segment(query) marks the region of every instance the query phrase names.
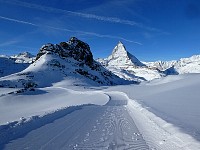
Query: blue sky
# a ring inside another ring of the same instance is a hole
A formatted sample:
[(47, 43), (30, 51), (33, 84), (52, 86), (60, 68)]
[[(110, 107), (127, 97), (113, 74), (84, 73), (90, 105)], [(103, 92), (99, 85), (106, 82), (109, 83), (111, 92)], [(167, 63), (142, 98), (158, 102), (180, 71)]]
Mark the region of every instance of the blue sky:
[(36, 54), (41, 46), (46, 43), (59, 43), (62, 41), (67, 41), (71, 36), (75, 36), (89, 44), (95, 58), (103, 58), (108, 56), (119, 40), (123, 42), (129, 52), (130, 52), (141, 60), (145, 61), (164, 60), (169, 60), (178, 59), (182, 57), (188, 57), (194, 54), (200, 54), (200, 0), (125, 0), (126, 1), (118, 0), (53, 0), (0, 0), (0, 54), (4, 54), (11, 55), (26, 51)]

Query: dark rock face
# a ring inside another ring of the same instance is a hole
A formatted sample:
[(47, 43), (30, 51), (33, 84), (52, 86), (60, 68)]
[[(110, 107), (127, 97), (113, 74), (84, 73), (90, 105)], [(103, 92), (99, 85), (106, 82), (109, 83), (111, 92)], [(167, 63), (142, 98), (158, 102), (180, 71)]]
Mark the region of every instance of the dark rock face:
[(80, 62), (84, 63), (90, 67), (93, 62), (93, 56), (90, 50), (90, 48), (88, 44), (81, 41), (74, 37), (73, 37), (67, 42), (62, 42), (59, 44), (50, 44), (50, 43), (43, 46), (41, 48), (38, 54), (37, 55), (36, 60), (38, 60), (42, 55), (48, 53), (46, 54), (50, 54), (54, 53), (57, 54), (62, 58), (71, 57)]
[(179, 74), (174, 67), (175, 66), (173, 66), (169, 68), (164, 71), (163, 73), (167, 75), (178, 75)]

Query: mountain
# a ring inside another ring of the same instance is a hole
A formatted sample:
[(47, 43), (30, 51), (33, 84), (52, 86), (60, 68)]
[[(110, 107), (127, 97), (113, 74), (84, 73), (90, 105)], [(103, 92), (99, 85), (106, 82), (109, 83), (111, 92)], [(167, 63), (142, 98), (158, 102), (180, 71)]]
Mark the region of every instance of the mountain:
[(151, 80), (169, 75), (173, 75), (189, 73), (200, 73), (200, 55), (195, 55), (191, 57), (187, 58), (181, 58), (180, 60), (166, 61), (145, 62), (141, 61), (127, 51), (124, 45), (120, 42), (119, 42), (115, 48), (113, 50), (111, 55), (107, 58), (101, 59), (97, 59), (98, 63), (99, 62), (105, 67), (116, 75), (127, 80), (140, 82), (142, 81)]
[(41, 87), (45, 87), (50, 86), (53, 84), (61, 84), (61, 82), (67, 85), (109, 85), (122, 84), (127, 83), (122, 79), (112, 73), (101, 66), (101, 64), (95, 61), (91, 52), (88, 44), (81, 41), (74, 37), (73, 37), (67, 42), (62, 42), (59, 44), (53, 44), (49, 43), (42, 46), (39, 51), (34, 62), (29, 67), (22, 71), (5, 77), (0, 78), (0, 86), (5, 87), (23, 87), (28, 88)]
[(155, 67), (163, 71), (168, 70), (168, 69), (173, 67), (175, 71), (179, 74), (192, 73), (200, 73), (200, 55), (196, 55), (192, 56), (188, 58), (181, 58), (180, 60), (174, 61), (176, 60), (172, 61), (164, 61), (148, 62), (142, 62), (148, 66), (153, 67)]
[(15, 61), (15, 63), (32, 63), (34, 61), (35, 57), (35, 56), (28, 52), (22, 52), (24, 53), (20, 53), (17, 55), (10, 56), (11, 59)]
[(6, 76), (11, 74), (19, 72), (27, 68), (33, 61), (35, 57), (31, 54), (27, 52), (23, 52), (25, 53), (21, 53), (17, 55), (12, 56), (0, 55), (0, 77)]
[(108, 58), (102, 59), (97, 59), (98, 63), (99, 62), (105, 67), (109, 70), (111, 71), (118, 76), (127, 80), (134, 81), (138, 81), (138, 82), (142, 81), (151, 80), (157, 78), (159, 78), (166, 75), (158, 69), (154, 67), (149, 67), (138, 59), (133, 55), (128, 52), (123, 44), (124, 43), (119, 42), (115, 47), (112, 52), (112, 53)]
[(125, 46), (119, 41), (119, 42), (115, 48), (114, 47), (112, 54), (108, 57), (107, 61), (108, 59), (108, 65), (111, 66), (115, 67), (116, 66), (122, 68), (129, 66), (139, 67), (146, 66), (142, 63), (134, 56), (127, 51), (126, 50)]

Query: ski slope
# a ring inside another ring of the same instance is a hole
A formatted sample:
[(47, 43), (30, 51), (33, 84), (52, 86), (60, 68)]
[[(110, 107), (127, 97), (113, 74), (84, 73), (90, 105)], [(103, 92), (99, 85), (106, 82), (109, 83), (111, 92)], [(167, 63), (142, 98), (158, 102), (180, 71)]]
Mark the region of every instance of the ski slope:
[(0, 149), (93, 149), (146, 149), (169, 150), (196, 150), (200, 149), (199, 135), (199, 88), (200, 74), (189, 74), (187, 75), (169, 76), (165, 78), (154, 80), (150, 82), (145, 82), (139, 85), (128, 85), (96, 87), (86, 86), (69, 86), (68, 81), (58, 82), (51, 87), (39, 88), (35, 88), (35, 91), (26, 91), (23, 93), (16, 94), (16, 88), (1, 88), (0, 93)]
[[(56, 118), (50, 117), (46, 121), (47, 125), (45, 123), (39, 127), (37, 126), (43, 122), (42, 118), (28, 123), (21, 124), (21, 128), (19, 127), (11, 128), (6, 131), (8, 137), (8, 132), (10, 137), (10, 138), (1, 139), (1, 149), (39, 149), (37, 150), (44, 149), (48, 150), (61, 149), (98, 149), (102, 150), (113, 149), (133, 149), (144, 150), (149, 148), (138, 129), (128, 111), (127, 109), (128, 97), (122, 93), (118, 92), (111, 92), (105, 93), (109, 98), (108, 103), (102, 106), (93, 105), (80, 107), (76, 110), (72, 111), (61, 117)], [(2, 130), (0, 135), (3, 135), (4, 130)]]

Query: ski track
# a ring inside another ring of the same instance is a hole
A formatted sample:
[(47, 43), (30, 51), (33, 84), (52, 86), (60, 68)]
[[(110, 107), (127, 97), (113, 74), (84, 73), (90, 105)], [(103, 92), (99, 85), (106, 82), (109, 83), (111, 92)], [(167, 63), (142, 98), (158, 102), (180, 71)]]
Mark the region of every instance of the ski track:
[(104, 150), (113, 150), (117, 149), (122, 150), (126, 149), (143, 150), (149, 149), (141, 134), (135, 124), (127, 109), (127, 102), (128, 98), (123, 93), (117, 92), (110, 92), (106, 94), (110, 97), (110, 101), (106, 105), (102, 106), (86, 106), (82, 108), (84, 109), (74, 111), (74, 112), (56, 120), (53, 122), (31, 131), (23, 137), (17, 139), (10, 142), (4, 146), (4, 150), (10, 149), (14, 149), (18, 150), (25, 149), (51, 150), (60, 149), (79, 149), (84, 150), (88, 149), (90, 150), (95, 149)]

